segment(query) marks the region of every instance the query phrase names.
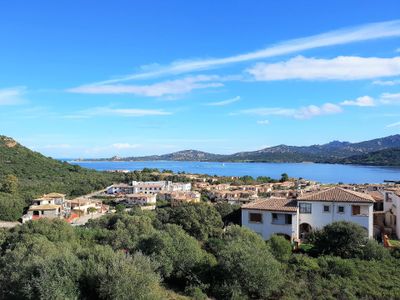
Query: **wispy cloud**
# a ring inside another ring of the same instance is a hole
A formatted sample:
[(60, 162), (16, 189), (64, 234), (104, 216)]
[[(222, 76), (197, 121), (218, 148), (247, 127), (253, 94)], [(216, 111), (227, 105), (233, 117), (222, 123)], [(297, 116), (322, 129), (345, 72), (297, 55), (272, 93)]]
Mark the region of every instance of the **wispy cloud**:
[(353, 106), (368, 107), (375, 106), (375, 101), (372, 97), (368, 96), (361, 96), (363, 97), (359, 97), (354, 100), (346, 100), (340, 103), (340, 105), (347, 106)]
[(379, 100), (382, 104), (388, 104), (386, 105), (396, 104), (400, 104), (400, 93), (384, 93), (380, 95)]
[(400, 57), (388, 58), (367, 57), (341, 56), (330, 59), (307, 58), (302, 56), (297, 57), (281, 62), (269, 64), (265, 63), (259, 63), (247, 70), (256, 80), (263, 81), (296, 79), (309, 80), (358, 80), (400, 75)]
[(400, 122), (397, 122), (390, 124), (385, 127), (387, 128), (400, 127)]
[(240, 100), (240, 96), (236, 96), (236, 97), (229, 99), (221, 101), (215, 102), (211, 102), (206, 104), (206, 105), (211, 106), (225, 106), (236, 102)]
[(260, 120), (256, 122), (258, 123), (256, 124), (262, 125), (266, 125), (270, 124), (269, 120)]
[(141, 145), (139, 144), (120, 143), (116, 143), (111, 145), (113, 149), (114, 148), (118, 150), (135, 149), (139, 147), (141, 147)]
[(400, 85), (400, 79), (395, 79), (391, 80), (377, 80), (373, 81), (374, 86), (375, 85), (390, 86)]
[(146, 109), (126, 108), (122, 108), (100, 107), (96, 107), (91, 109), (81, 111), (77, 113), (64, 116), (64, 118), (75, 119), (82, 119), (89, 118), (97, 116), (110, 116), (129, 117), (133, 117), (156, 116), (161, 116), (170, 115), (173, 113), (159, 109)]
[(297, 119), (309, 119), (317, 116), (335, 114), (342, 112), (342, 108), (335, 104), (330, 103), (326, 103), (320, 106), (313, 105), (297, 108), (299, 109), (287, 108), (258, 108), (242, 110), (237, 113), (232, 114), (243, 114), (263, 116), (273, 115), (280, 116), (289, 117)]
[(217, 68), (225, 65), (272, 57), (274, 57), (311, 49), (352, 43), (370, 40), (400, 36), (400, 20), (365, 24), (360, 26), (342, 29), (302, 38), (285, 41), (265, 48), (260, 50), (238, 55), (221, 58), (202, 59), (194, 60), (183, 60), (177, 61), (165, 66), (153, 65), (152, 69), (147, 68), (143, 71), (113, 79), (98, 82), (95, 84), (105, 85), (132, 80), (141, 79), (167, 75), (173, 75)]
[(198, 75), (175, 80), (165, 81), (147, 85), (125, 85), (121, 84), (85, 85), (69, 89), (67, 91), (72, 93), (93, 94), (130, 94), (149, 97), (156, 97), (176, 95), (186, 94), (196, 89), (215, 88), (223, 86), (221, 78), (216, 75)]
[(9, 87), (11, 88), (6, 88), (0, 89), (0, 105), (17, 105), (25, 103), (27, 101), (24, 99), (24, 95), (26, 92), (26, 88), (24, 87)]

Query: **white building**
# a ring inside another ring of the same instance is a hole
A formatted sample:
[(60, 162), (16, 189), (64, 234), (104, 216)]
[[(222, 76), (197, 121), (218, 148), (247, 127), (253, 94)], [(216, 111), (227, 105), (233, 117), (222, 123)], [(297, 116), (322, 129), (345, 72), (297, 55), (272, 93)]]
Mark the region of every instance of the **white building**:
[(274, 234), (282, 235), (290, 239), (294, 239), (298, 237), (298, 209), (296, 201), (292, 199), (276, 198), (268, 198), (246, 204), (242, 206), (242, 225), (254, 231), (260, 235), (266, 240), (270, 238)]
[(155, 205), (156, 203), (156, 195), (154, 194), (150, 194), (138, 193), (136, 194), (128, 194), (123, 198), (125, 198), (125, 202), (130, 205), (147, 205), (151, 204)]
[(133, 186), (127, 184), (121, 183), (119, 184), (114, 184), (106, 188), (106, 193), (110, 195), (117, 194), (127, 194), (134, 193), (134, 189)]
[(65, 206), (65, 195), (58, 193), (52, 193), (48, 194), (45, 194), (41, 197), (33, 200), (31, 205), (28, 210), (26, 214), (22, 216), (22, 222), (24, 223), (30, 220), (36, 220), (42, 218), (59, 218), (63, 217)]
[(249, 228), (262, 235), (264, 239), (269, 239), (272, 234), (282, 234), (292, 239), (305, 238), (312, 230), (319, 229), (335, 221), (347, 221), (356, 223), (365, 228), (370, 238), (373, 236), (373, 209), (374, 199), (368, 194), (356, 192), (337, 187), (333, 187), (322, 191), (307, 194), (294, 200), (278, 198), (265, 199), (251, 203), (242, 206), (242, 225)]
[(311, 193), (298, 197), (299, 219), (299, 237), (302, 238), (308, 234), (311, 230), (320, 229), (326, 225), (336, 221), (344, 221), (353, 222), (365, 228), (370, 238), (373, 238), (373, 208), (374, 200), (371, 195), (337, 187), (333, 187), (322, 191)]
[(393, 230), (396, 234), (398, 239), (400, 236), (400, 189), (396, 189), (390, 190), (389, 189), (381, 192), (384, 194), (383, 210), (384, 208), (384, 221), (385, 225)]
[(149, 181), (145, 182), (139, 181), (133, 181), (131, 185), (125, 184), (115, 184), (111, 186), (106, 189), (107, 194), (137, 194), (141, 193), (146, 194), (156, 194), (163, 191), (167, 191), (171, 192), (176, 191), (191, 191), (191, 183), (174, 183), (170, 181)]

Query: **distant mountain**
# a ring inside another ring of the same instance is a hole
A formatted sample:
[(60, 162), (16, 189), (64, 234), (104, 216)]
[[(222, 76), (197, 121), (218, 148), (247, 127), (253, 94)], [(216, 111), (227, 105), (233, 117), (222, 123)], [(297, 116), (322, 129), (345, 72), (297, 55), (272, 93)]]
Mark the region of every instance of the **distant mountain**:
[(372, 165), (383, 166), (400, 166), (400, 148), (394, 148), (390, 149), (386, 149), (372, 152), (365, 154), (348, 157), (343, 159), (337, 162), (348, 164)]
[(144, 161), (155, 160), (178, 161), (218, 161), (226, 156), (222, 155), (215, 154), (194, 150), (184, 150), (176, 152), (162, 155), (155, 155), (139, 157), (127, 157), (123, 158), (115, 156), (110, 159), (102, 159), (100, 160), (123, 161)]
[(187, 150), (161, 155), (157, 155), (137, 157), (125, 157), (127, 158), (114, 157), (110, 159), (103, 159), (101, 160), (124, 161), (146, 161), (150, 160), (185, 161), (197, 161), (246, 162), (318, 162), (333, 163), (338, 162), (345, 158), (354, 157), (376, 151), (395, 148), (400, 148), (400, 134), (357, 143), (334, 141), (322, 145), (300, 146), (295, 146), (281, 145), (270, 147), (255, 151), (241, 152), (228, 155), (215, 154), (194, 150)]

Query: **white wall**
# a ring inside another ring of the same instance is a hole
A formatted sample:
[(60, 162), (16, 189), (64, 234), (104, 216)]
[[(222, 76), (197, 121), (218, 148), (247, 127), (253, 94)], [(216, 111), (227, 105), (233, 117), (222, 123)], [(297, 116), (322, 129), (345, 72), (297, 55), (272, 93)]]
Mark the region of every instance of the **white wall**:
[(396, 217), (396, 226), (395, 230), (396, 232), (397, 238), (400, 238), (400, 197), (390, 191), (386, 191), (388, 192), (385, 192), (384, 203), (384, 211), (386, 212), (390, 210), (392, 211), (392, 212)]
[[(272, 214), (273, 212), (267, 211), (256, 210), (242, 209), (242, 226), (248, 228), (261, 235), (264, 240), (268, 240), (273, 234), (285, 234), (293, 238), (298, 238), (298, 223), (296, 213), (285, 212), (281, 212), (283, 214), (292, 214), (292, 224), (282, 225), (272, 224)], [(249, 213), (262, 213), (262, 223), (255, 223), (249, 221)], [(278, 212), (274, 212), (275, 213), (280, 213)]]
[[(311, 202), (303, 201), (298, 201), (298, 206), (301, 203), (312, 203), (312, 214), (301, 213), (299, 212), (299, 224), (306, 223), (310, 224), (313, 230), (316, 229), (320, 229), (326, 225), (336, 221), (347, 221), (356, 223), (367, 229), (369, 237), (373, 237), (373, 203), (369, 204), (365, 203), (325, 202), (309, 201)], [(368, 216), (352, 216), (352, 205), (367, 206)], [(330, 212), (323, 212), (323, 205), (330, 205)], [(345, 208), (344, 213), (337, 213), (338, 206), (344, 206)]]

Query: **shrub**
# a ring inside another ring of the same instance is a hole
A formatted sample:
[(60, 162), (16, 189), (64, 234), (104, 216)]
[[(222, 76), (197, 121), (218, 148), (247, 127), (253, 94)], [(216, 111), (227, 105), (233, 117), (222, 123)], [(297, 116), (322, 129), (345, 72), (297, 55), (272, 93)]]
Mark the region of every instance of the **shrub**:
[(285, 239), (285, 238), (281, 236), (273, 235), (268, 242), (269, 247), (271, 251), (271, 252), (277, 260), (282, 261), (280, 262), (288, 261), (292, 253), (292, 247), (289, 241)]
[(342, 257), (343, 258), (359, 257), (362, 253), (362, 249), (368, 241), (368, 238), (365, 229), (359, 225), (351, 222), (341, 221), (335, 222), (325, 226), (322, 230), (315, 232), (315, 248), (319, 254), (328, 254)]

